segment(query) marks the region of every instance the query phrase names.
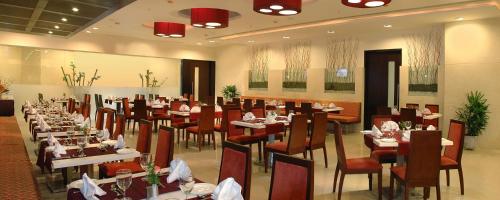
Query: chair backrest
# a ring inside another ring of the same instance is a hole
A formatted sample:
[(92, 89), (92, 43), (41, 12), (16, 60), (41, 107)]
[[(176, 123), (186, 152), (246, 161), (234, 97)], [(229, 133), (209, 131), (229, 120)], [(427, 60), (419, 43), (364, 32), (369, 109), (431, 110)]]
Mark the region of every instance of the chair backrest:
[(312, 104), (310, 103), (301, 103), (301, 114), (307, 115), (308, 119), (312, 119), (313, 117)]
[(94, 94), (95, 103), (96, 109), (101, 108), (99, 102), (99, 95), (98, 94)]
[(378, 126), (376, 127), (380, 129), (381, 129), (381, 125), (382, 126), (384, 122), (388, 121), (392, 121), (392, 116), (390, 115), (373, 115), (372, 118), (372, 125)]
[(265, 118), (265, 110), (264, 106), (254, 106), (251, 110), (250, 112), (252, 112), (256, 118)]
[(180, 107), (181, 107), (182, 103), (181, 101), (172, 101), (170, 104), (171, 110), (174, 111), (179, 111)]
[(174, 150), (174, 129), (170, 127), (167, 127), (162, 125), (159, 127), (158, 138), (157, 146), (156, 150), (154, 163), (161, 168), (166, 168), (170, 166), (170, 162), (173, 160)]
[(199, 104), (199, 102), (197, 101), (190, 101), (189, 104), (190, 109), (191, 108), (195, 106), (198, 106)]
[(244, 99), (243, 108), (244, 111), (247, 112), (251, 112), (253, 106), (252, 105), (252, 99)]
[(378, 105), (376, 114), (379, 115), (391, 115), (391, 108), (386, 106), (379, 106)]
[(73, 113), (75, 109), (75, 100), (73, 98), (69, 98), (68, 100), (68, 104), (67, 109), (68, 113)]
[[(265, 129), (265, 133), (268, 135), (277, 134), (281, 132), (283, 132), (285, 127), (283, 123), (275, 123), (271, 124), (267, 124)], [(258, 130), (260, 129), (255, 129)]]
[(149, 94), (148, 97), (149, 100), (153, 100), (154, 98), (154, 94)]
[(117, 114), (116, 117), (116, 126), (112, 136), (112, 139), (115, 140), (117, 139), (119, 135), (120, 135), (124, 136), (125, 128), (125, 116), (122, 114)]
[(269, 196), (270, 200), (283, 200), (287, 199), (302, 200), (310, 200), (314, 199), (314, 166), (313, 161), (298, 158), (277, 153), (273, 157), (273, 168), (272, 172)]
[(84, 103), (89, 104), (90, 104), (91, 98), (90, 94), (85, 94), (84, 97)]
[(406, 108), (414, 109), (418, 110), (419, 108), (419, 104), (415, 103), (406, 103)]
[(250, 199), (251, 173), (252, 175), (251, 164), (251, 150), (249, 147), (236, 144), (229, 142), (223, 142), (222, 146), (223, 146), (218, 183), (230, 177), (234, 178), (237, 183), (243, 188), (241, 192), (244, 199)]
[(308, 125), (307, 120), (307, 116), (302, 114), (298, 114), (293, 116), (292, 119), (290, 126), (290, 134), (287, 147), (287, 153), (290, 154), (294, 154), (303, 153), (305, 150), (305, 143), (307, 136), (307, 130)]
[(134, 100), (134, 118), (137, 122), (138, 121), (142, 119), (147, 119), (147, 113), (146, 100)]
[(104, 122), (104, 114), (105, 112), (103, 108), (98, 108), (97, 111), (97, 113), (95, 125), (97, 130), (103, 130)]
[(194, 95), (193, 94), (189, 94), (189, 100), (190, 102), (194, 101)]
[(160, 100), (160, 98), (159, 94), (154, 94), (154, 98), (156, 101), (156, 99)]
[(188, 93), (184, 93), (183, 96), (184, 99), (188, 99), (189, 98), (189, 94)]
[(255, 105), (255, 106), (260, 107), (265, 107), (265, 100), (261, 99), (257, 99)]
[(419, 186), (430, 186), (438, 184), (440, 167), (441, 153), (441, 131), (412, 131), (411, 136), (410, 144), (410, 148), (406, 170), (406, 180), (407, 184), (418, 187)]
[(411, 121), (412, 123), (412, 127), (414, 127), (416, 122), (416, 109), (412, 108), (401, 108), (400, 111), (400, 121)]
[(124, 116), (127, 117), (131, 117), (132, 115), (131, 113), (131, 109), (129, 103), (129, 99), (127, 98), (123, 98), (122, 100)]
[(207, 105), (215, 105), (215, 97), (213, 96), (209, 96), (205, 98), (207, 99), (205, 100)]
[(337, 121), (333, 121), (336, 132), (335, 130), (334, 134), (335, 146), (337, 154), (338, 161), (340, 165), (342, 168), (346, 168), (346, 159), (344, 145), (343, 143), (342, 128), (341, 124)]
[(104, 108), (106, 116), (106, 119), (104, 128), (108, 129), (109, 133), (113, 133), (114, 127), (114, 121), (115, 111), (112, 109), (110, 109)]
[[(435, 119), (425, 119), (423, 123), (424, 123), (425, 127), (426, 126), (432, 125), (436, 127), (436, 128), (439, 127), (439, 119), (437, 118)], [(429, 109), (432, 113), (439, 113), (439, 105), (433, 104), (427, 104), (426, 103), (425, 108)]]
[(224, 101), (223, 97), (218, 96), (216, 101), (217, 103), (217, 105), (222, 106), (224, 105)]
[(285, 102), (285, 112), (287, 116), (290, 112), (290, 110), (294, 110), (294, 112), (296, 112), (295, 109), (296, 109), (295, 106), (295, 102), (293, 101), (294, 102), (290, 101), (286, 101), (288, 102)]
[(427, 108), (433, 113), (439, 113), (439, 105), (435, 104), (425, 104), (425, 108)]
[(100, 107), (104, 107), (104, 103), (102, 97), (102, 95), (100, 94), (98, 95), (99, 99), (98, 97), (99, 101), (98, 100)]
[(142, 94), (139, 96), (139, 100), (145, 100), (145, 96), (146, 95)]
[(90, 112), (91, 104), (89, 103), (83, 103), (81, 108), (82, 110), (82, 114), (84, 118), (85, 119), (90, 117)]
[(457, 162), (457, 163), (461, 163), (462, 154), (463, 150), (465, 131), (465, 123), (457, 120), (450, 120), (450, 124), (448, 134), (448, 139), (454, 142), (452, 146), (446, 146), (444, 152), (444, 156), (449, 158)]
[(240, 98), (232, 98), (232, 102), (233, 104), (241, 106), (241, 103)]
[(215, 111), (215, 107), (213, 106), (202, 106), (199, 120), (199, 124), (198, 124), (200, 133), (201, 132), (213, 132), (214, 128)]
[(139, 94), (135, 94), (134, 99), (135, 100), (139, 100), (140, 99), (140, 95)]
[(315, 148), (313, 147), (318, 147), (325, 146), (326, 135), (327, 129), (327, 122), (328, 124), (327, 117), (327, 113), (325, 112), (317, 112), (313, 114), (312, 127), (310, 143), (310, 147)]
[(144, 120), (140, 120), (139, 123), (139, 135), (137, 141), (136, 150), (140, 152), (141, 153), (150, 153), (151, 144), (152, 126), (152, 122), (150, 121)]
[[(230, 123), (232, 121), (242, 120), (242, 116), (241, 109), (235, 106), (229, 105), (227, 105), (223, 107), (223, 113), (222, 126), (226, 127), (226, 132), (227, 137), (234, 136), (243, 135), (244, 133), (244, 129), (236, 126)], [(226, 113), (224, 117), (224, 112)]]

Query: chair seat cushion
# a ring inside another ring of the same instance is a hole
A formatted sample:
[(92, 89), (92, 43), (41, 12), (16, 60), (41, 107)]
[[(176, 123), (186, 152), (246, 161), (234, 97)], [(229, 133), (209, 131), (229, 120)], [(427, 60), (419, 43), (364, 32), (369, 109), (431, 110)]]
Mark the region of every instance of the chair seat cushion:
[(365, 157), (367, 158), (358, 158), (348, 159), (346, 160), (346, 164), (347, 170), (351, 171), (352, 172), (376, 172), (382, 169), (382, 166), (375, 160), (371, 158)]
[(400, 179), (405, 180), (406, 170), (406, 166), (395, 166), (397, 167), (392, 167), (391, 169), (391, 173), (392, 173), (399, 177)]
[(99, 165), (100, 171), (104, 172), (105, 173), (107, 177), (112, 177), (116, 176), (116, 172), (121, 169), (129, 169), (133, 172), (131, 173), (137, 173), (142, 172), (144, 171), (140, 165), (140, 164), (134, 161), (128, 161), (126, 162), (120, 162), (106, 163)]
[(287, 149), (287, 143), (283, 142), (277, 142), (270, 144), (266, 144), (265, 148), (269, 150), (268, 151), (276, 152), (285, 153)]
[(239, 135), (237, 136), (231, 136), (227, 138), (228, 141), (240, 144), (247, 144), (256, 143), (260, 141), (261, 141), (261, 137), (250, 135)]
[(215, 124), (214, 127), (214, 131), (221, 132), (222, 130), (221, 124)]
[(171, 123), (171, 126), (178, 129), (182, 129), (193, 126), (197, 126), (196, 125), (195, 123), (187, 122), (175, 122)]
[(441, 159), (441, 166), (442, 168), (451, 167), (458, 166), (458, 163), (452, 159), (448, 158), (449, 157), (442, 156)]
[(186, 130), (187, 132), (192, 133), (198, 133), (199, 131), (199, 127), (197, 126), (189, 126), (191, 127), (187, 127)]

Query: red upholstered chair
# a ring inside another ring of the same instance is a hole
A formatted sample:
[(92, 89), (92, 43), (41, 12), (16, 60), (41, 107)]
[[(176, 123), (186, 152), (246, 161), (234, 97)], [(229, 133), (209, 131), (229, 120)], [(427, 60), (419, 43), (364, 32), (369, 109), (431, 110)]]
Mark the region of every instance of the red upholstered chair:
[(147, 107), (146, 104), (146, 100), (135, 100), (134, 103), (134, 111), (133, 120), (134, 118), (133, 125), (133, 129), (132, 133), (134, 134), (135, 130), (135, 124), (142, 120), (154, 120), (154, 118), (148, 115)]
[[(373, 137), (369, 135), (364, 135), (364, 142), (366, 146), (370, 149), (370, 153), (371, 157), (372, 158), (376, 160), (380, 163), (390, 163), (392, 167), (394, 163), (396, 163), (397, 159), (397, 149), (393, 148), (383, 147), (379, 147), (373, 144)], [(380, 129), (383, 123), (383, 122), (392, 120), (392, 116), (390, 115), (376, 115), (372, 116), (372, 124), (376, 126)]]
[[(144, 171), (141, 167), (139, 163), (139, 158), (137, 158), (132, 161), (118, 162), (106, 163), (99, 165), (99, 169), (100, 177), (114, 177), (119, 169), (131, 169), (132, 173), (136, 173)], [(139, 123), (139, 135), (137, 141), (136, 150), (141, 153), (150, 153), (151, 144), (152, 126), (152, 121), (141, 120)]]
[(224, 98), (219, 96), (218, 95), (216, 101), (217, 105), (222, 106), (224, 105)]
[(130, 107), (129, 100), (128, 98), (123, 98), (122, 100), (124, 115), (124, 117), (127, 123), (127, 129), (129, 129), (129, 127), (130, 121), (134, 119), (134, 117), (132, 113), (132, 111)]
[[(228, 127), (228, 113), (227, 111), (231, 108), (236, 107), (232, 105), (222, 105), (222, 117), (220, 123), (216, 123), (214, 126), (214, 131), (222, 133), (221, 134), (221, 142), (224, 142), (226, 139), (226, 134)], [(240, 112), (240, 118), (238, 119), (241, 119), (241, 114)], [(238, 108), (237, 106), (236, 108)], [(233, 118), (232, 120), (234, 120)]]
[(411, 121), (412, 123), (412, 128), (415, 127), (416, 121), (416, 109), (412, 108), (401, 108), (400, 111), (400, 122), (407, 121)]
[[(155, 114), (156, 121), (157, 120), (161, 120), (162, 124), (162, 125), (166, 125), (165, 121), (169, 122), (168, 121), (171, 119), (171, 115), (170, 117), (169, 112), (170, 108), (168, 104), (166, 104), (161, 111), (157, 111)], [(167, 103), (170, 101), (166, 100), (162, 100)], [(160, 99), (162, 98), (161, 96)]]
[(252, 99), (244, 99), (243, 108), (243, 109), (245, 113), (247, 112), (251, 112), (253, 106), (252, 103)]
[(199, 106), (199, 102), (197, 101), (190, 101), (189, 104), (190, 109), (191, 108), (195, 106)]
[(270, 200), (287, 200), (291, 199), (296, 200), (310, 200), (314, 199), (314, 163), (313, 161), (280, 154), (276, 154), (273, 157), (273, 165), (270, 188), (269, 197)]
[(328, 124), (327, 117), (327, 113), (325, 112), (317, 112), (313, 115), (311, 136), (310, 137), (306, 139), (306, 143), (305, 144), (306, 150), (304, 153), (304, 158), (307, 158), (307, 150), (309, 150), (310, 154), (311, 160), (314, 160), (313, 151), (313, 150), (318, 149), (323, 149), (325, 167), (328, 168), (328, 163), (326, 147), (326, 140), (327, 122)]
[(102, 108), (98, 108), (96, 114), (96, 120), (95, 125), (97, 130), (103, 130), (104, 124), (104, 116), (105, 110)]
[(273, 152), (291, 155), (302, 153), (304, 153), (305, 149), (305, 145), (307, 136), (307, 115), (298, 114), (293, 116), (290, 126), (290, 135), (287, 143), (283, 142), (277, 142), (270, 144), (266, 144), (264, 148), (265, 173), (267, 173), (268, 163), (269, 152)]
[(338, 161), (337, 162), (334, 178), (333, 188), (333, 192), (335, 192), (337, 181), (338, 175), (340, 171), (340, 177), (338, 195), (338, 200), (342, 199), (341, 198), (342, 190), (345, 174), (368, 174), (369, 182), (369, 190), (372, 190), (372, 174), (378, 174), (378, 199), (381, 200), (382, 198), (382, 166), (377, 161), (373, 159), (368, 157), (348, 159), (346, 158), (342, 135), (342, 126), (338, 121), (334, 121), (334, 125), (336, 126), (338, 131), (334, 133), (335, 144), (336, 148)]
[(258, 107), (265, 107), (266, 105), (265, 104), (265, 100), (263, 99), (256, 99), (256, 101), (255, 106)]
[(406, 108), (408, 108), (418, 110), (419, 108), (419, 104), (415, 103), (406, 103)]
[(73, 98), (69, 98), (68, 100), (68, 104), (67, 109), (68, 113), (72, 113), (75, 112), (75, 100)]
[(440, 187), (439, 178), (441, 150), (441, 131), (411, 131), (410, 149), (406, 165), (393, 167), (391, 169), (390, 182), (389, 199), (393, 199), (394, 178), (405, 185), (404, 199), (409, 199), (409, 190), (413, 187), (424, 187), (424, 199), (428, 194), (428, 187), (436, 187), (437, 199), (440, 200)]
[(173, 160), (174, 150), (174, 129), (170, 127), (162, 126), (160, 126), (158, 134), (158, 139), (154, 162), (156, 166), (158, 166), (161, 168), (165, 168), (170, 166), (170, 162)]
[[(437, 128), (439, 127), (439, 119), (437, 118), (435, 119), (424, 119), (423, 122), (424, 127), (426, 127), (430, 125), (432, 125)], [(427, 104), (426, 103), (425, 108), (427, 108), (433, 113), (439, 113), (439, 105), (431, 104)]]
[(295, 101), (289, 101), (285, 102), (285, 115), (288, 115), (292, 109), (294, 112), (298, 112), (294, 109), (296, 108), (295, 105)]
[(451, 169), (457, 169), (458, 171), (460, 181), (461, 195), (464, 195), (464, 184), (462, 168), (461, 162), (462, 156), (464, 139), (465, 131), (465, 123), (460, 121), (454, 120), (450, 120), (450, 125), (448, 133), (448, 139), (453, 141), (453, 146), (445, 146), (444, 154), (441, 158), (441, 170), (446, 170), (447, 186), (450, 186), (449, 171)]
[[(186, 117), (181, 116), (172, 114), (170, 119), (171, 123), (169, 124), (175, 129), (177, 129), (177, 144), (180, 144), (180, 140), (181, 134), (182, 132), (182, 137), (185, 138), (185, 129), (190, 126), (194, 126), (194, 124), (190, 123), (186, 123)], [(184, 104), (180, 101), (172, 101), (171, 104), (171, 110), (174, 111), (179, 111), (180, 107)]]
[(117, 114), (116, 121), (116, 126), (114, 132), (109, 131), (114, 134), (112, 134), (112, 139), (115, 140), (117, 139), (119, 135), (124, 135), (125, 127), (125, 118), (123, 114)]
[(219, 174), (218, 183), (230, 177), (234, 178), (237, 183), (242, 187), (242, 195), (244, 199), (250, 199), (250, 195), (251, 177), (252, 172), (251, 165), (252, 167), (251, 158), (251, 148), (243, 146), (229, 142), (223, 142), (222, 145), (223, 148)]
[(188, 147), (188, 143), (190, 136), (190, 134), (196, 135), (196, 139), (198, 143), (198, 148), (200, 152), (203, 139), (201, 138), (204, 138), (206, 134), (207, 135), (212, 138), (213, 143), (213, 147), (215, 151), (216, 145), (214, 131), (214, 123), (215, 107), (213, 106), (202, 106), (201, 108), (201, 112), (199, 120), (196, 126), (191, 126), (187, 128), (186, 129), (187, 136), (186, 141), (186, 148)]
[(237, 105), (241, 107), (241, 103), (240, 98), (232, 98), (232, 104)]
[(307, 115), (308, 119), (312, 119), (313, 117), (313, 113), (312, 104), (310, 103), (303, 103), (305, 102), (301, 103), (301, 105), (300, 110), (301, 114)]
[[(257, 119), (258, 118), (265, 118), (265, 107), (261, 106), (254, 106), (251, 111)], [(266, 133), (266, 129), (251, 129), (251, 135), (269, 135)], [(278, 132), (274, 131), (275, 139), (278, 140), (283, 141), (285, 128), (282, 129), (282, 130)], [(267, 137), (264, 137), (265, 141), (267, 141)]]

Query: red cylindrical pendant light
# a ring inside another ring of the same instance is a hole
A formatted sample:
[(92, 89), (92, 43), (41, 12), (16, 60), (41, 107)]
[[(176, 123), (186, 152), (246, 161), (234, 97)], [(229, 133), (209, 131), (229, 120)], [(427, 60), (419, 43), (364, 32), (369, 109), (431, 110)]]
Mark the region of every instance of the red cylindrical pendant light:
[(256, 12), (263, 14), (280, 16), (284, 16), (295, 15), (301, 12), (301, 10), (302, 0), (255, 0), (253, 1), (254, 5), (253, 10)]
[(181, 38), (186, 36), (185, 35), (185, 25), (183, 24), (168, 22), (154, 22), (154, 35), (161, 37)]
[(213, 29), (220, 28), (224, 28), (228, 27), (229, 19), (229, 12), (228, 10), (213, 8), (191, 8), (191, 24), (193, 27), (204, 28)]
[(390, 3), (392, 1), (390, 0), (341, 0), (343, 4), (350, 7), (361, 8), (371, 8), (384, 6)]

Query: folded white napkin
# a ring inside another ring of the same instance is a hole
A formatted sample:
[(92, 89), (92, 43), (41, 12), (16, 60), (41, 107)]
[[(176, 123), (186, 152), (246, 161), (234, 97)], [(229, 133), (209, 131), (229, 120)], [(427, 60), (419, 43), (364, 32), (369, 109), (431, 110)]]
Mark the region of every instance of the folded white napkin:
[(102, 139), (103, 141), (111, 139), (110, 138), (110, 133), (108, 129), (106, 127), (103, 131), (103, 135)]
[(115, 149), (120, 149), (125, 147), (125, 142), (123, 136), (120, 134), (117, 139), (117, 141), (115, 145), (114, 146)]
[(188, 106), (185, 104), (184, 104), (180, 106), (179, 111), (184, 112), (189, 112), (190, 110), (189, 106)]
[(426, 130), (429, 131), (435, 131), (436, 129), (436, 127), (432, 125), (429, 125)]
[(35, 119), (36, 120), (38, 125), (40, 126), (42, 123), (43, 117), (40, 116), (42, 115), (36, 114)]
[(30, 113), (32, 114), (36, 114), (37, 112), (37, 110), (32, 108), (31, 107)]
[(372, 128), (372, 135), (376, 137), (381, 137), (383, 134), (377, 126), (373, 125)]
[(86, 200), (97, 200), (100, 199), (95, 196), (96, 195), (101, 196), (106, 195), (106, 192), (99, 187), (93, 180), (88, 177), (86, 173), (84, 173), (84, 175), (82, 177), (82, 181), (83, 183), (81, 188), (79, 189)]
[(82, 124), (84, 121), (85, 120), (82, 114), (79, 114), (75, 117), (74, 122), (77, 124)]
[(191, 177), (192, 176), (191, 171), (186, 162), (180, 159), (176, 159), (171, 161), (169, 170), (170, 172), (169, 176), (167, 178), (167, 183), (171, 183), (175, 181), (180, 179), (185, 180)]
[(333, 103), (331, 103), (327, 106), (330, 108), (335, 108), (337, 106)]
[(49, 132), (47, 137), (47, 141), (49, 145), (50, 146), (56, 145), (55, 144), (57, 141), (57, 139), (53, 136), (51, 132)]
[(161, 103), (159, 99), (156, 99), (154, 102), (154, 104), (160, 104)]
[(287, 117), (288, 121), (290, 121), (291, 123), (293, 116), (296, 114), (292, 113), (289, 113)]
[(420, 110), (416, 110), (416, 115), (417, 117), (421, 117), (422, 116), (422, 112)]
[(53, 152), (53, 154), (56, 158), (60, 158), (62, 154), (66, 154), (67, 153), (64, 147), (65, 146), (63, 146), (56, 140)]
[(222, 112), (222, 107), (218, 105), (216, 105), (215, 108), (215, 112)]
[(190, 111), (190, 113), (200, 113), (201, 111), (201, 107), (197, 106), (193, 106)]
[(316, 102), (313, 107), (313, 108), (318, 109), (322, 109), (323, 107), (320, 103)]
[(230, 177), (219, 183), (215, 189), (212, 195), (212, 199), (217, 200), (243, 200), (243, 198), (241, 194), (241, 191), (242, 187), (233, 179), (235, 178)]
[(400, 114), (398, 110), (396, 108), (392, 108), (391, 110), (391, 114), (394, 115), (399, 115)]
[(408, 139), (406, 140), (410, 140), (411, 136), (411, 131), (407, 130), (408, 131), (404, 131), (403, 134), (403, 138)]
[(165, 105), (167, 103), (163, 100), (161, 100), (160, 104)]
[(277, 101), (275, 100), (270, 101), (268, 104), (274, 106), (278, 105), (277, 104)]
[(429, 115), (433, 113), (429, 110), (431, 109), (425, 108), (424, 108), (422, 112), (424, 114)]
[(243, 120), (245, 121), (254, 120), (256, 118), (252, 112), (248, 112), (244, 114), (246, 115), (243, 116)]
[(393, 121), (387, 121), (383, 123), (381, 127), (382, 131), (389, 131), (394, 130), (399, 131), (399, 127), (398, 123), (397, 123)]
[(42, 123), (40, 127), (42, 131), (47, 131), (51, 130), (51, 128), (48, 124), (47, 122), (43, 121), (42, 122)]

